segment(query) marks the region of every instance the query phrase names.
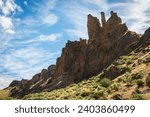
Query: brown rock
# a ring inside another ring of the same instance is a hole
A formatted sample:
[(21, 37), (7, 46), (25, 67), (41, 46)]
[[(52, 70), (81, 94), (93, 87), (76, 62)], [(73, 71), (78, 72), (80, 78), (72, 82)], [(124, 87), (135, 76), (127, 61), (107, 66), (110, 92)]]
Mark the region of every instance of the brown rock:
[(113, 65), (112, 65), (105, 70), (104, 71), (103, 77), (104, 77), (108, 78), (112, 80), (117, 77), (121, 75), (122, 74), (123, 74), (128, 71), (128, 68), (124, 67), (117, 66)]
[(14, 87), (19, 86), (20, 82), (21, 81), (14, 80), (14, 82), (13, 80), (9, 86), (10, 87)]
[(100, 38), (100, 34), (102, 29), (101, 28), (100, 23), (97, 17), (93, 17), (92, 15), (88, 15), (88, 24), (87, 22), (88, 32), (89, 38), (88, 42), (91, 43), (92, 41), (96, 41)]
[(101, 17), (102, 27), (105, 27), (106, 23), (105, 13), (103, 12), (101, 12)]
[[(102, 11), (101, 15), (102, 17), (102, 28), (98, 19), (98, 18), (91, 16), (93, 15), (88, 15), (88, 25), (87, 23), (89, 39), (88, 42), (84, 39), (80, 39), (80, 41), (68, 41), (66, 45), (62, 50), (62, 54), (61, 55), (57, 60), (56, 65), (48, 67), (48, 69), (43, 69), (40, 73), (35, 75), (32, 79), (28, 81), (23, 83), (12, 90), (12, 92), (11, 96), (16, 97), (22, 97), (27, 94), (37, 92), (46, 91), (50, 91), (56, 89), (63, 88), (69, 85), (70, 84), (82, 81), (83, 79), (88, 78), (99, 73), (111, 64), (114, 60), (118, 58), (122, 55), (127, 54), (132, 51), (140, 45), (144, 40), (148, 40), (149, 38), (149, 31), (146, 32), (141, 42), (139, 42), (141, 37), (137, 34), (128, 30), (126, 24), (123, 24), (120, 17), (118, 17), (117, 13), (111, 12), (111, 16), (106, 22), (105, 15)], [(123, 69), (119, 69), (114, 66), (109, 71), (105, 73), (105, 76), (111, 76), (110, 80), (111, 79), (112, 79), (118, 75), (118, 74), (122, 74), (124, 71)]]

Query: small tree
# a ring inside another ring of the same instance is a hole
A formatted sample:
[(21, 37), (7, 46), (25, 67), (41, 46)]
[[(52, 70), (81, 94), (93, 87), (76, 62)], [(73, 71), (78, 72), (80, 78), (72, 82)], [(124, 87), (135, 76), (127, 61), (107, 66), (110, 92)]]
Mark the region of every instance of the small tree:
[(112, 83), (112, 81), (110, 79), (106, 78), (102, 79), (100, 82), (101, 86), (105, 87), (105, 88), (109, 87)]

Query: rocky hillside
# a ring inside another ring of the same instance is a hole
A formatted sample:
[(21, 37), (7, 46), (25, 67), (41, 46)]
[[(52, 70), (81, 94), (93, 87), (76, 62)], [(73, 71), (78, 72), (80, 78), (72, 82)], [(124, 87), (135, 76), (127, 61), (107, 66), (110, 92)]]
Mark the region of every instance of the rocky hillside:
[[(47, 92), (51, 91), (46, 99), (54, 99), (58, 96), (58, 99), (70, 99), (75, 98), (80, 99), (81, 96), (84, 99), (97, 99), (89, 95), (95, 95), (100, 99), (106, 97), (106, 99), (113, 99), (112, 95), (114, 95), (113, 90), (115, 90), (117, 98), (126, 99), (131, 98), (133, 91), (136, 87), (135, 83), (141, 83), (144, 88), (140, 93), (149, 92), (149, 91), (145, 84), (145, 80), (148, 76), (149, 66), (149, 55), (150, 47), (149, 49), (150, 41), (150, 29), (147, 30), (143, 36), (141, 36), (134, 32), (129, 31), (126, 24), (122, 23), (122, 19), (116, 15), (118, 14), (111, 11), (110, 19), (106, 20), (104, 12), (101, 12), (101, 22), (95, 17), (88, 15), (88, 21), (87, 23), (89, 39), (88, 40), (80, 39), (80, 41), (73, 41), (75, 42), (68, 41), (66, 45), (62, 50), (62, 54), (57, 60), (56, 65), (51, 65), (48, 69), (44, 69), (30, 80), (13, 81), (10, 85), (12, 89), (10, 92), (10, 96), (17, 98), (21, 98), (25, 96), (24, 100), (25, 99), (29, 99), (31, 95), (24, 96), (31, 93), (38, 93), (40, 96), (39, 92)], [(125, 94), (125, 90), (129, 91), (131, 88), (130, 94)], [(114, 88), (116, 87), (118, 89), (111, 89), (112, 87)], [(105, 97), (101, 96), (101, 92)], [(126, 54), (128, 56), (122, 56)], [(97, 77), (91, 77), (95, 75)], [(73, 84), (77, 82), (79, 84)], [(103, 88), (103, 93), (101, 91)], [(43, 93), (42, 95), (47, 95)], [(118, 92), (122, 91), (122, 93)], [(104, 94), (108, 92), (108, 94)]]
[(25, 96), (23, 99), (29, 99), (27, 100), (34, 99), (40, 99), (45, 100), (45, 99), (49, 100), (62, 99), (72, 99), (74, 100), (79, 99), (83, 100), (86, 99), (90, 100), (94, 99), (115, 99), (113, 100), (132, 99), (137, 100), (150, 99), (150, 29), (148, 29), (142, 38), (141, 43), (139, 47), (128, 54), (124, 56), (121, 56), (117, 59), (108, 67), (96, 76), (94, 76), (88, 79), (76, 84), (75, 83), (70, 85), (65, 88), (58, 89), (50, 92), (46, 92), (30, 94)]

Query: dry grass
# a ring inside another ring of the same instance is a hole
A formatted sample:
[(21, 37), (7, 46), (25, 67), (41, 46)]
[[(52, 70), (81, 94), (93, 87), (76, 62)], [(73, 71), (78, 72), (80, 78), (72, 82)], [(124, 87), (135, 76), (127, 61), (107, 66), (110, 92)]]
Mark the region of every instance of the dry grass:
[(9, 91), (11, 90), (0, 90), (0, 100), (10, 100), (14, 98), (9, 97)]

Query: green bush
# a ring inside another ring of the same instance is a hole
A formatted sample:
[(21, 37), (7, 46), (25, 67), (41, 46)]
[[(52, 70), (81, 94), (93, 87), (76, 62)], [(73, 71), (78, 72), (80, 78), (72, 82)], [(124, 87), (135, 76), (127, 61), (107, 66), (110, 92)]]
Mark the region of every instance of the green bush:
[(101, 86), (106, 88), (110, 86), (112, 83), (112, 81), (110, 79), (106, 78), (102, 79), (100, 82)]
[(94, 92), (93, 94), (91, 93), (92, 94), (91, 97), (97, 100), (97, 99), (101, 99), (100, 98), (105, 96), (103, 95), (105, 95), (103, 90), (102, 90), (98, 92)]
[(142, 94), (141, 94), (136, 93), (132, 95), (132, 99), (135, 100), (144, 100), (144, 98)]
[(84, 97), (88, 96), (92, 93), (90, 92), (82, 92), (81, 96)]
[(120, 86), (120, 84), (115, 83), (110, 86), (111, 90), (113, 90), (118, 91)]
[(138, 81), (137, 79), (137, 83), (136, 81), (138, 87), (142, 87), (144, 84), (144, 83), (140, 78)]
[(144, 76), (142, 72), (140, 72), (138, 73), (132, 74), (132, 79), (139, 79), (143, 77)]
[(150, 87), (150, 72), (146, 79), (146, 84), (149, 88)]

